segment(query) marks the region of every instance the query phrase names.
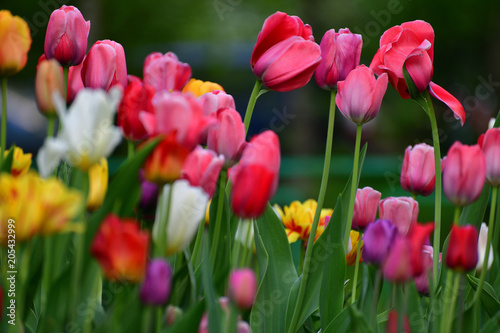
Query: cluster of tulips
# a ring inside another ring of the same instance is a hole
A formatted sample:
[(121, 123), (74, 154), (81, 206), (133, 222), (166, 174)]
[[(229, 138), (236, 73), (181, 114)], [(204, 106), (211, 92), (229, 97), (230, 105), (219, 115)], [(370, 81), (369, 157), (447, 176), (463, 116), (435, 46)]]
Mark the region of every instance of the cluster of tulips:
[[(363, 38), (345, 29), (327, 31), (318, 46), (309, 27), (297, 17), (278, 12), (266, 18), (250, 58), (251, 69), (257, 78), (243, 120), (232, 97), (220, 84), (192, 78), (191, 67), (172, 53), (150, 53), (144, 61), (142, 78), (127, 74), (125, 51), (117, 41), (99, 40), (87, 50), (90, 24), (75, 6), (63, 6), (53, 12), (48, 23), (43, 53), (38, 60), (35, 88), (38, 108), (48, 119), (47, 137), (36, 157), (37, 172), (31, 168), (32, 156), (16, 146), (6, 149), (6, 79), (25, 67), (31, 39), (27, 22), (5, 10), (0, 11), (0, 73), (3, 99), (0, 162), (0, 245), (2, 249), (2, 278), (15, 271), (15, 283), (0, 280), (1, 328), (7, 332), (327, 332), (427, 331), (448, 332), (455, 330), (492, 332), (499, 329), (500, 312), (498, 266), (499, 227), (494, 228), (500, 181), (500, 132), (497, 119), (472, 147), (455, 142), (442, 161), (437, 126), (431, 96), (446, 104), (463, 126), (466, 113), (458, 100), (432, 81), (434, 32), (430, 24), (419, 20), (392, 27), (381, 36), (380, 47), (369, 66), (359, 65)], [(331, 94), (323, 176), (317, 200), (295, 201), (283, 208), (269, 203), (279, 186), (280, 146), (278, 135), (269, 129), (246, 140), (256, 100), (265, 91), (287, 92), (305, 86), (314, 75), (318, 86)], [(367, 147), (361, 148), (362, 125), (377, 117), (389, 82), (403, 98), (415, 100), (429, 116), (434, 145), (420, 144), (406, 148), (400, 182), (411, 197), (386, 197), (372, 187), (357, 188)], [(344, 191), (336, 198), (325, 198), (329, 174), (336, 106), (356, 126), (353, 171)], [(418, 223), (418, 197), (435, 194), (434, 222)], [(107, 159), (125, 137), (129, 152), (118, 170), (110, 178)], [(456, 208), (451, 230), (443, 230), (441, 220), (442, 191)], [(292, 258), (290, 243), (301, 241), (298, 265)], [(490, 201), (488, 226), (482, 222)]]

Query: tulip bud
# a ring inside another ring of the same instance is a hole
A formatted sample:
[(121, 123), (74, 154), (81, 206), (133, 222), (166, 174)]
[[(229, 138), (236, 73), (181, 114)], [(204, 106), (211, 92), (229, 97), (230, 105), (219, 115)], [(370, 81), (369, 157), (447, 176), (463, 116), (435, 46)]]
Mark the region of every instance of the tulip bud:
[(469, 146), (463, 145), (457, 141), (451, 147), (444, 161), (443, 172), (443, 187), (444, 193), (447, 199), (456, 206), (463, 206), (471, 204), (478, 199), (482, 191), (484, 185), (486, 174), (486, 161), (483, 153), (478, 145)]
[(215, 152), (198, 146), (187, 157), (183, 165), (181, 172), (181, 178), (188, 180), (192, 186), (200, 186), (211, 198), (214, 194), (218, 178), (224, 163), (224, 157), (221, 155), (217, 156)]
[(352, 228), (356, 230), (363, 230), (371, 223), (375, 221), (377, 210), (381, 197), (381, 193), (375, 190), (370, 187), (366, 187), (362, 189), (357, 189), (355, 200), (353, 217), (352, 224)]
[(363, 236), (363, 248), (362, 255), (366, 263), (381, 265), (384, 261), (388, 254), (397, 232), (396, 226), (390, 220), (378, 220), (368, 225)]
[(79, 10), (73, 6), (67, 6), (63, 5), (61, 8), (53, 11), (48, 22), (44, 48), (45, 55), (48, 60), (54, 58), (64, 67), (79, 65), (84, 59), (87, 49), (87, 43), (90, 27), (90, 21), (86, 21)]
[(187, 84), (186, 84), (182, 90), (182, 93), (187, 93), (189, 92), (193, 94), (197, 97), (199, 97), (203, 95), (204, 94), (214, 91), (224, 91), (223, 87), (220, 85), (216, 83), (208, 81), (203, 81), (192, 78), (191, 78)]
[(428, 196), (434, 191), (435, 185), (435, 173), (434, 152), (434, 148), (426, 144), (422, 143), (414, 146), (415, 147), (408, 146), (405, 151), (404, 159), (401, 174), (400, 180), (402, 188), (406, 191), (417, 195)]
[(233, 97), (223, 91), (217, 90), (201, 95), (198, 99), (202, 106), (204, 115), (208, 116), (215, 113), (218, 110), (224, 108), (235, 109), (235, 103)]
[(399, 233), (405, 235), (413, 224), (417, 222), (419, 210), (418, 202), (410, 197), (388, 197), (388, 198), (381, 200), (379, 206), (379, 218), (381, 219), (390, 220), (398, 229)]
[(337, 82), (345, 80), (350, 71), (354, 70), (359, 64), (362, 46), (362, 36), (358, 34), (354, 34), (347, 29), (340, 29), (338, 33), (333, 29), (327, 31), (322, 38), (320, 45), (322, 58), (320, 63), (315, 72), (315, 78), (318, 85), (322, 88), (328, 90), (335, 90), (337, 87)]
[(360, 65), (350, 72), (345, 80), (337, 83), (338, 91), (336, 98), (336, 103), (339, 109), (344, 116), (356, 124), (361, 125), (373, 119), (378, 113), (386, 90), (388, 81), (387, 74), (382, 74), (376, 79), (372, 70), (364, 65)]
[(31, 46), (32, 40), (27, 22), (18, 16), (13, 16), (9, 10), (0, 10), (0, 77), (14, 75), (25, 67), (27, 60), (28, 52)]
[(143, 72), (144, 83), (153, 86), (156, 91), (181, 91), (191, 77), (191, 69), (188, 64), (180, 62), (177, 56), (173, 52), (169, 52), (164, 55), (158, 52), (155, 52), (148, 55), (144, 61)]
[(478, 260), (478, 233), (476, 228), (471, 225), (458, 226), (453, 224), (449, 240), (448, 249), (446, 255), (446, 265), (451, 269), (461, 272), (469, 271), (476, 267)]
[(85, 87), (96, 89), (102, 89), (108, 91), (115, 85), (119, 85), (123, 89), (125, 89), (127, 85), (127, 70), (124, 50), (121, 44), (110, 40), (102, 40), (96, 42), (90, 49), (83, 63), (82, 73), (82, 81)]
[(107, 192), (109, 174), (108, 176), (108, 164), (107, 159), (103, 157), (99, 162), (95, 164), (90, 167), (88, 172), (89, 176), (89, 191), (86, 206), (87, 210), (91, 212), (97, 210), (101, 206), (103, 202)]
[(80, 90), (84, 89), (81, 73), (83, 66), (83, 61), (78, 65), (69, 67), (68, 76), (67, 98), (66, 101), (67, 105), (71, 104)]
[(55, 116), (56, 112), (53, 97), (54, 93), (58, 93), (62, 97), (64, 93), (64, 88), (63, 75), (59, 63), (53, 59), (51, 60), (44, 60), (38, 63), (35, 84), (35, 90), (37, 105), (42, 114), (49, 116)]
[[(14, 149), (13, 157), (11, 167), (11, 175), (16, 177), (25, 175), (28, 172), (32, 162), (32, 153), (24, 153), (22, 148), (15, 146), (10, 149)], [(5, 159), (11, 151), (5, 150), (3, 154)]]
[(160, 258), (156, 258), (149, 263), (146, 270), (144, 281), (143, 281), (139, 291), (139, 295), (142, 302), (149, 305), (161, 305), (166, 303), (170, 295), (173, 273), (169, 263), (164, 259)]
[(229, 280), (229, 298), (241, 309), (249, 309), (252, 305), (255, 298), (256, 293), (257, 289), (257, 282), (256, 277), (254, 271), (248, 268), (244, 268), (242, 269), (234, 270), (230, 273)]
[(235, 109), (220, 109), (216, 112), (217, 122), (214, 126), (209, 127), (208, 132), (207, 147), (224, 156), (228, 164), (237, 161), (245, 142), (246, 133), (245, 132), (245, 125), (244, 125), (240, 115)]
[(485, 134), (480, 137), (479, 144), (482, 149), (485, 158), (486, 164), (486, 182), (490, 185), (494, 187), (500, 186), (500, 128), (492, 128), (487, 130)]
[(165, 321), (167, 325), (167, 326), (171, 326), (175, 324), (183, 315), (183, 311), (179, 307), (171, 305), (168, 305), (166, 310), (165, 313)]
[[(488, 226), (483, 222), (480, 229), (478, 241), (478, 261), (476, 267), (476, 269), (479, 273), (483, 269), (485, 257), (487, 242)], [(490, 249), (489, 249), (487, 269), (488, 270), (491, 268), (493, 261), (494, 256), (492, 244), (490, 242)]]

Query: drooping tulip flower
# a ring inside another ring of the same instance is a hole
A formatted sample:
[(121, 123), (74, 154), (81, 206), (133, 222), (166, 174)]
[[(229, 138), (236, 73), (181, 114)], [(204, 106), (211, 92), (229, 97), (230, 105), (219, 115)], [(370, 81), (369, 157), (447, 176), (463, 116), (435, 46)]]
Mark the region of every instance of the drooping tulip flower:
[(243, 268), (241, 269), (232, 270), (229, 277), (229, 288), (228, 295), (231, 300), (241, 309), (249, 309), (253, 304), (256, 295), (257, 289), (257, 279), (255, 274), (253, 270), (249, 268)]
[(415, 285), (419, 293), (424, 294), (428, 294), (429, 290), (429, 281), (432, 276), (432, 270), (433, 260), (432, 262), (433, 254), (433, 248), (428, 245), (424, 245), (422, 250), (424, 269), (422, 273), (414, 278)]
[(79, 91), (85, 88), (83, 84), (81, 72), (83, 67), (83, 61), (78, 65), (69, 67), (68, 74), (67, 98), (66, 102), (69, 106), (74, 100)]
[[(11, 175), (17, 177), (15, 176), (20, 176), (24, 175), (28, 172), (32, 162), (32, 153), (25, 153), (21, 147), (14, 146), (10, 149), (14, 149), (12, 162), (11, 167)], [(4, 158), (6, 158), (10, 152), (9, 150), (4, 152)]]
[(72, 166), (85, 171), (103, 157), (108, 157), (121, 140), (121, 131), (113, 125), (113, 118), (122, 93), (117, 89), (112, 89), (108, 95), (103, 90), (93, 90), (85, 89), (79, 92), (67, 113), (64, 101), (60, 97), (56, 99), (56, 110), (63, 126), (56, 138), (48, 137), (45, 141), (37, 156), (37, 163), (42, 176), (47, 177), (58, 164), (62, 158)]
[(123, 281), (137, 283), (143, 279), (145, 273), (149, 244), (149, 232), (140, 230), (138, 221), (131, 219), (120, 219), (117, 215), (109, 214), (101, 224), (95, 236), (91, 245), (91, 254), (95, 257), (104, 273), (105, 277), (112, 281)]
[(0, 10), (0, 77), (14, 75), (25, 67), (27, 60), (27, 56), (31, 46), (32, 40), (27, 22), (18, 16), (13, 16), (9, 10)]
[(381, 197), (381, 193), (377, 191), (370, 187), (366, 187), (362, 189), (357, 189), (355, 200), (353, 217), (352, 224), (352, 228), (356, 230), (363, 230), (371, 223), (375, 221), (378, 207)]
[(47, 27), (44, 48), (44, 52), (47, 59), (55, 58), (61, 65), (66, 67), (79, 65), (84, 59), (87, 49), (87, 45), (90, 26), (90, 21), (86, 21), (81, 13), (76, 7), (63, 5), (60, 9), (54, 10), (51, 15)]
[(144, 83), (153, 86), (156, 91), (181, 91), (183, 87), (187, 84), (191, 76), (191, 70), (190, 65), (179, 61), (178, 57), (173, 52), (169, 52), (164, 55), (158, 52), (155, 52), (148, 55), (144, 61), (143, 72)]
[(478, 233), (475, 227), (467, 224), (463, 226), (453, 225), (452, 227), (448, 245), (448, 249), (446, 255), (446, 264), (450, 269), (461, 272), (465, 272), (473, 269), (476, 267), (478, 260)]
[(120, 104), (118, 107), (117, 120), (117, 124), (123, 131), (125, 137), (129, 140), (136, 141), (141, 140), (147, 137), (147, 132), (139, 118), (140, 112), (153, 113), (154, 111), (152, 101), (155, 94), (155, 90), (152, 86), (146, 85), (139, 79), (131, 81), (129, 77), (129, 83), (124, 91), (124, 95)]
[(226, 108), (235, 109), (235, 105), (234, 98), (230, 95), (224, 92), (225, 91), (216, 90), (202, 95), (198, 99), (203, 109), (204, 115), (208, 116), (215, 113), (218, 109)]
[(86, 207), (88, 211), (94, 211), (100, 207), (103, 202), (107, 192), (109, 175), (108, 172), (108, 164), (107, 159), (103, 157), (99, 162), (95, 164), (90, 167), (88, 172), (89, 178), (89, 191), (87, 199)]
[(63, 74), (61, 70), (60, 65), (54, 58), (50, 60), (43, 60), (38, 64), (35, 82), (35, 95), (38, 108), (43, 115), (50, 116), (55, 116), (56, 114), (55, 106), (53, 100), (53, 94), (57, 93), (62, 96), (64, 92)]
[(500, 128), (492, 128), (487, 130), (485, 134), (481, 136), (479, 142), (478, 142), (482, 149), (483, 153), (485, 157), (486, 165), (486, 182), (490, 185), (494, 187), (500, 186)]
[(207, 147), (224, 156), (227, 162), (237, 161), (240, 154), (245, 143), (246, 134), (244, 125), (240, 115), (235, 109), (219, 109), (216, 113), (217, 121), (214, 125), (208, 128)]
[(110, 40), (99, 40), (90, 49), (84, 61), (81, 73), (84, 86), (88, 88), (101, 89), (108, 91), (114, 86), (118, 85), (124, 90), (127, 85), (127, 70), (124, 50), (121, 44)]
[(406, 99), (411, 97), (406, 83), (404, 78), (403, 67), (405, 67), (413, 82), (420, 93), (428, 88), (431, 95), (443, 102), (454, 112), (455, 118), (460, 119), (462, 126), (465, 120), (465, 112), (463, 107), (457, 99), (441, 87), (431, 81), (433, 72), (434, 31), (431, 25), (425, 21), (418, 20), (410, 22), (405, 22), (399, 26), (395, 26), (387, 30), (382, 36), (380, 40), (380, 47), (369, 66), (378, 76), (386, 72), (389, 76), (389, 81), (394, 88), (398, 91), (402, 98)]
[(153, 230), (153, 241), (157, 247), (161, 244), (165, 244), (165, 254), (170, 255), (183, 250), (191, 241), (205, 215), (205, 209), (209, 199), (208, 195), (199, 187), (191, 186), (187, 180), (177, 180), (172, 184), (168, 184), (163, 187), (160, 202), (158, 203)]
[(397, 228), (390, 220), (378, 220), (368, 225), (363, 236), (363, 248), (362, 255), (365, 261), (368, 263), (380, 265), (384, 262), (388, 254), (394, 240), (394, 238), (397, 233)]
[[(483, 222), (480, 229), (478, 241), (478, 261), (475, 269), (479, 272), (483, 269), (485, 257), (487, 242), (488, 226)], [(494, 259), (493, 247), (491, 243), (488, 256), (488, 263), (486, 268), (488, 271), (491, 267)]]
[(150, 305), (161, 305), (167, 303), (170, 294), (173, 275), (172, 268), (167, 260), (161, 258), (158, 258), (151, 260), (146, 269), (145, 277), (139, 289), (139, 295), (142, 303)]
[(419, 208), (418, 202), (410, 197), (389, 197), (380, 201), (379, 208), (379, 215), (380, 219), (389, 220), (398, 228), (399, 233), (406, 235), (411, 226), (417, 223)]
[(231, 206), (235, 214), (240, 217), (253, 218), (260, 216), (264, 213), (268, 201), (275, 193), (278, 185), (280, 162), (280, 149), (278, 136), (273, 132), (268, 130), (253, 137), (249, 144), (246, 145), (239, 163), (229, 170), (229, 177), (232, 183)]
[(484, 185), (486, 174), (486, 164), (484, 155), (480, 147), (477, 145), (470, 146), (464, 145), (457, 141), (450, 148), (443, 164), (443, 187), (444, 193), (447, 199), (456, 206), (463, 206), (471, 204), (478, 199), (482, 191)]
[(224, 157), (221, 155), (218, 156), (214, 151), (198, 146), (189, 154), (184, 162), (181, 172), (181, 178), (188, 180), (192, 186), (200, 186), (211, 198), (214, 194), (218, 178), (221, 170), (224, 164)]
[(350, 72), (347, 76), (346, 80), (338, 82), (337, 86), (338, 90), (335, 101), (339, 109), (346, 118), (358, 125), (363, 124), (371, 120), (378, 114), (387, 86), (387, 74), (382, 74), (377, 80), (372, 71), (364, 65), (360, 65)]
[(415, 194), (426, 196), (430, 195), (435, 190), (435, 175), (434, 152), (434, 148), (424, 143), (420, 143), (413, 147), (409, 146), (406, 148), (401, 173), (400, 180), (402, 188), (406, 191)]
[(197, 97), (199, 97), (207, 93), (214, 91), (224, 91), (223, 87), (217, 83), (212, 82), (208, 81), (202, 81), (197, 79), (191, 78), (182, 90), (182, 93), (188, 93), (188, 92), (193, 94)]
[(362, 46), (362, 35), (351, 33), (349, 29), (340, 29), (338, 33), (333, 29), (327, 31), (322, 38), (320, 45), (322, 59), (315, 72), (315, 78), (318, 85), (322, 88), (328, 90), (336, 90), (338, 81), (344, 81), (349, 73), (359, 65)]

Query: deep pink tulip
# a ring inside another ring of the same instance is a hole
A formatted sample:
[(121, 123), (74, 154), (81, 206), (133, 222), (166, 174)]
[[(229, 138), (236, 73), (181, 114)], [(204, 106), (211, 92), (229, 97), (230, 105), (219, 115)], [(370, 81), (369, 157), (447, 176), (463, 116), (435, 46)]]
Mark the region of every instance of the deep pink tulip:
[(400, 234), (406, 235), (411, 226), (417, 223), (419, 208), (418, 202), (410, 197), (389, 197), (380, 201), (379, 208), (379, 219), (389, 220), (395, 224)]
[(362, 258), (368, 263), (380, 265), (384, 262), (389, 252), (397, 233), (397, 228), (390, 220), (378, 220), (368, 225), (363, 236)]
[(414, 278), (414, 280), (417, 290), (422, 294), (428, 294), (429, 290), (429, 281), (432, 277), (433, 255), (433, 250), (432, 246), (424, 245), (422, 249), (422, 257), (424, 268), (423, 272), (419, 275)]
[(317, 83), (321, 88), (329, 90), (336, 90), (338, 81), (344, 81), (349, 73), (359, 65), (362, 46), (362, 39), (361, 35), (351, 33), (349, 29), (344, 29), (340, 29), (338, 33), (333, 29), (327, 31), (322, 38), (320, 45), (322, 58), (320, 63), (315, 72), (315, 78)]
[(403, 75), (403, 67), (405, 66), (416, 87), (420, 93), (429, 88), (430, 94), (446, 104), (453, 111), (456, 118), (460, 119), (462, 126), (465, 120), (465, 112), (462, 106), (458, 100), (441, 87), (431, 81), (433, 73), (434, 32), (432, 27), (429, 23), (419, 20), (410, 22), (406, 22), (399, 26), (395, 26), (387, 30), (382, 36), (380, 40), (380, 47), (369, 66), (378, 76), (386, 72), (389, 76), (389, 81), (394, 88), (398, 91), (402, 98), (409, 98), (411, 97)]
[(190, 65), (179, 61), (178, 57), (172, 52), (168, 52), (164, 55), (159, 52), (155, 52), (148, 55), (144, 61), (143, 72), (144, 83), (153, 86), (158, 91), (181, 91), (191, 77), (191, 70)]
[(83, 67), (83, 61), (78, 65), (69, 67), (68, 76), (67, 97), (66, 101), (68, 105), (72, 103), (76, 96), (79, 91), (84, 88), (81, 72)]
[(450, 148), (443, 164), (443, 187), (444, 193), (448, 200), (456, 206), (464, 206), (472, 203), (478, 199), (482, 191), (484, 185), (486, 174), (486, 163), (484, 155), (479, 145), (468, 146), (464, 145), (457, 141)]
[(478, 260), (478, 250), (477, 252), (478, 234), (477, 229), (471, 225), (458, 226), (453, 224), (450, 236), (446, 257), (446, 265), (451, 269), (462, 272), (469, 271), (475, 268)]
[(345, 117), (359, 125), (363, 124), (373, 119), (378, 113), (385, 93), (387, 88), (387, 75), (383, 74), (376, 79), (371, 69), (361, 64), (349, 73), (345, 81), (341, 81), (337, 83), (338, 91), (336, 98), (336, 103), (339, 109)]
[(181, 172), (181, 178), (188, 180), (192, 186), (200, 186), (209, 196), (213, 196), (219, 175), (224, 163), (224, 157), (221, 155), (217, 156), (215, 152), (209, 149), (205, 149), (198, 145), (187, 157), (183, 165)]
[(268, 130), (253, 137), (249, 144), (246, 145), (239, 163), (229, 170), (229, 176), (232, 183), (232, 188), (231, 205), (235, 214), (241, 217), (250, 218), (255, 218), (263, 214), (271, 197), (275, 194), (278, 185), (280, 162), (280, 149), (278, 136), (273, 132)]
[(76, 7), (63, 5), (60, 9), (54, 10), (51, 15), (47, 27), (44, 48), (44, 52), (47, 59), (55, 58), (62, 66), (74, 66), (80, 64), (84, 59), (87, 49), (88, 36), (90, 27), (90, 21), (85, 21), (81, 13)]
[(229, 298), (241, 309), (249, 309), (253, 304), (257, 290), (257, 281), (256, 276), (253, 270), (248, 268), (244, 268), (231, 271), (229, 278)]
[(481, 135), (479, 142), (478, 142), (482, 149), (483, 153), (485, 157), (486, 165), (486, 180), (488, 184), (495, 187), (500, 186), (500, 128), (491, 128), (483, 135)]
[(235, 103), (233, 97), (223, 91), (216, 90), (211, 92), (204, 94), (198, 98), (203, 108), (204, 115), (208, 116), (212, 114), (215, 114), (218, 110), (222, 108), (226, 108), (235, 109)]
[(173, 274), (172, 269), (168, 261), (162, 258), (158, 258), (151, 260), (147, 266), (145, 276), (139, 290), (139, 295), (142, 303), (150, 305), (161, 305), (166, 303), (170, 295)]
[(83, 63), (82, 73), (82, 80), (85, 87), (97, 89), (102, 89), (108, 91), (112, 86), (119, 85), (123, 89), (125, 89), (127, 85), (127, 70), (124, 50), (121, 44), (110, 40), (103, 40), (101, 41), (97, 41), (90, 49)]
[(224, 156), (227, 162), (233, 161), (237, 160), (245, 143), (245, 136), (246, 138), (245, 128), (240, 115), (235, 109), (224, 108), (226, 109), (219, 109), (216, 114), (217, 118), (217, 123), (212, 126), (208, 129), (207, 147)]
[(404, 190), (411, 193), (426, 196), (430, 195), (435, 190), (435, 173), (434, 148), (424, 143), (420, 143), (412, 147), (410, 146), (406, 147), (400, 179), (401, 185)]
[(198, 100), (191, 94), (183, 94), (179, 92), (172, 92), (162, 91), (156, 93), (152, 100), (152, 104), (154, 109), (154, 113), (140, 112), (139, 117), (150, 137), (159, 134), (164, 134), (168, 135), (175, 132), (176, 134), (176, 141), (185, 147), (190, 150), (194, 149), (199, 142), (202, 134), (210, 124), (216, 121), (211, 117), (205, 117), (201, 106)]
[(353, 217), (352, 224), (352, 229), (359, 230), (364, 230), (370, 223), (374, 222), (376, 218), (377, 210), (381, 197), (381, 193), (377, 191), (370, 187), (366, 187), (362, 189), (358, 189), (356, 195), (355, 200)]

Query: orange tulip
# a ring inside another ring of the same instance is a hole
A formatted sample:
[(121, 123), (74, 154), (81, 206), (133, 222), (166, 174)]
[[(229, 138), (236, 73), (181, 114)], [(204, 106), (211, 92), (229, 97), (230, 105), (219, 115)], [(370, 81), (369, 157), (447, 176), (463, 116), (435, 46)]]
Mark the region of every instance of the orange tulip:
[(9, 76), (17, 73), (26, 66), (28, 52), (30, 48), (32, 41), (29, 28), (27, 22), (18, 16), (13, 16), (9, 10), (0, 10), (0, 76)]

